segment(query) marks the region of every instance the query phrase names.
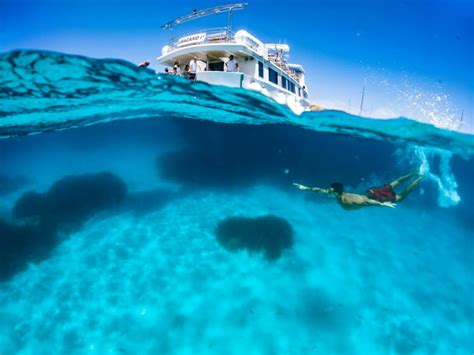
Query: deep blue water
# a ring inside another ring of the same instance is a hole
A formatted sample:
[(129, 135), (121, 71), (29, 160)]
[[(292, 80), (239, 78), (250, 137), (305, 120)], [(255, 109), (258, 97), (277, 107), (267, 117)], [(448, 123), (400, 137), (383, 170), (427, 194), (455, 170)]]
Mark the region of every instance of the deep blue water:
[[(334, 111), (314, 112), (296, 116), (284, 107), (256, 94), (161, 76), (119, 60), (101, 60), (46, 52), (23, 51), (3, 54), (0, 59), (0, 276), (0, 354), (96, 353), (101, 354), (463, 354), (473, 352), (474, 285), (473, 270), (474, 136), (445, 130), (407, 119), (370, 120)], [(346, 190), (362, 193), (372, 186), (383, 184), (419, 168), (427, 176), (421, 186), (394, 209), (374, 207), (347, 212), (328, 197), (294, 189), (292, 182), (324, 187), (335, 181), (344, 182)]]

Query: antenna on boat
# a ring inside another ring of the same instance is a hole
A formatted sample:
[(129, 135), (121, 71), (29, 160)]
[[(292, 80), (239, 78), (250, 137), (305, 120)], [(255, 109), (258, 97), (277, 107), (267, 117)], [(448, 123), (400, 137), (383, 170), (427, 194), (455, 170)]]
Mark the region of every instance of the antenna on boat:
[(364, 78), (364, 82), (362, 91), (361, 102), (360, 107), (359, 116), (361, 116), (363, 108), (364, 99), (365, 93), (365, 89), (366, 81)]
[(171, 29), (174, 27), (189, 21), (208, 16), (223, 13), (228, 13), (228, 28), (232, 27), (232, 15), (233, 11), (239, 10), (243, 10), (249, 3), (237, 3), (233, 4), (218, 6), (212, 8), (200, 10), (194, 10), (189, 14), (179, 17), (173, 20), (168, 22), (161, 26), (162, 29)]
[(231, 36), (232, 20), (233, 11), (239, 10), (243, 10), (249, 3), (233, 3), (235, 4), (224, 5), (206, 9), (200, 10), (194, 9), (191, 13), (177, 18), (173, 20), (168, 22), (161, 26), (162, 29), (166, 29), (170, 31), (170, 43), (174, 42), (173, 41), (173, 31), (174, 27), (184, 23), (190, 21), (207, 16), (219, 14), (228, 12), (228, 22), (226, 30), (226, 35), (228, 39)]

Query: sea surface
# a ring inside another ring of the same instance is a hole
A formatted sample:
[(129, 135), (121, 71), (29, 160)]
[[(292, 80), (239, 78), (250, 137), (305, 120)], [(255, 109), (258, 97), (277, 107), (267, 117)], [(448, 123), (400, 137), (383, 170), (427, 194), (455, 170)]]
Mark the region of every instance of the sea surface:
[[(118, 59), (97, 59), (52, 52), (23, 50), (0, 54), (0, 354), (447, 354), (472, 354), (474, 347), (474, 135), (443, 129), (407, 118), (381, 120), (362, 118), (339, 111), (308, 112), (298, 115), (258, 93), (214, 86), (156, 73)], [(293, 182), (326, 188), (333, 182), (342, 182), (346, 191), (362, 193), (371, 187), (382, 185), (410, 172), (426, 176), (420, 186), (395, 208), (372, 207), (348, 212), (326, 195), (295, 189)]]

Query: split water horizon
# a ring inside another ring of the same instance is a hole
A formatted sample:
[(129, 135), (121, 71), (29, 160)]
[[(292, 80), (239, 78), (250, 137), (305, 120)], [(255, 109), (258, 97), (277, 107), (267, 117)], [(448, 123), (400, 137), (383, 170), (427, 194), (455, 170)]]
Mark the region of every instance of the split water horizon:
[[(265, 96), (245, 90), (221, 87), (156, 73), (120, 59), (99, 59), (40, 50), (19, 50), (0, 54), (0, 354), (243, 354), (465, 354), (473, 351), (474, 176), (474, 135), (402, 118), (384, 120), (368, 119), (333, 110), (295, 114)], [(326, 188), (333, 182), (342, 182), (347, 191), (363, 194), (371, 187), (380, 186), (412, 171), (425, 175), (424, 183), (395, 208), (370, 207), (348, 212), (328, 196), (296, 190), (293, 182)]]

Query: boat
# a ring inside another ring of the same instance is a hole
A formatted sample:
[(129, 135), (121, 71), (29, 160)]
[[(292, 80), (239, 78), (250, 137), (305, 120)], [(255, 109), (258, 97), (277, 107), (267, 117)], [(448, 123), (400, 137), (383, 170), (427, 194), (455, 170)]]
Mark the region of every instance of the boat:
[[(170, 31), (170, 41), (162, 48), (161, 55), (156, 59), (162, 65), (173, 69), (165, 69), (167, 73), (184, 75), (192, 79), (210, 84), (245, 89), (259, 92), (281, 104), (288, 106), (292, 111), (298, 114), (311, 108), (311, 104), (308, 98), (308, 89), (305, 83), (305, 73), (303, 65), (288, 63), (288, 55), (290, 50), (289, 45), (280, 43), (264, 43), (245, 30), (232, 31), (232, 15), (234, 11), (243, 10), (248, 3), (236, 3), (202, 10), (194, 10), (189, 14), (180, 17), (166, 23), (161, 28)], [(177, 37), (175, 35), (175, 28), (183, 23), (204, 17), (224, 13), (228, 14), (227, 26), (223, 27), (199, 30)], [(235, 62), (229, 62), (232, 55)], [(194, 61), (189, 71), (190, 62)]]

